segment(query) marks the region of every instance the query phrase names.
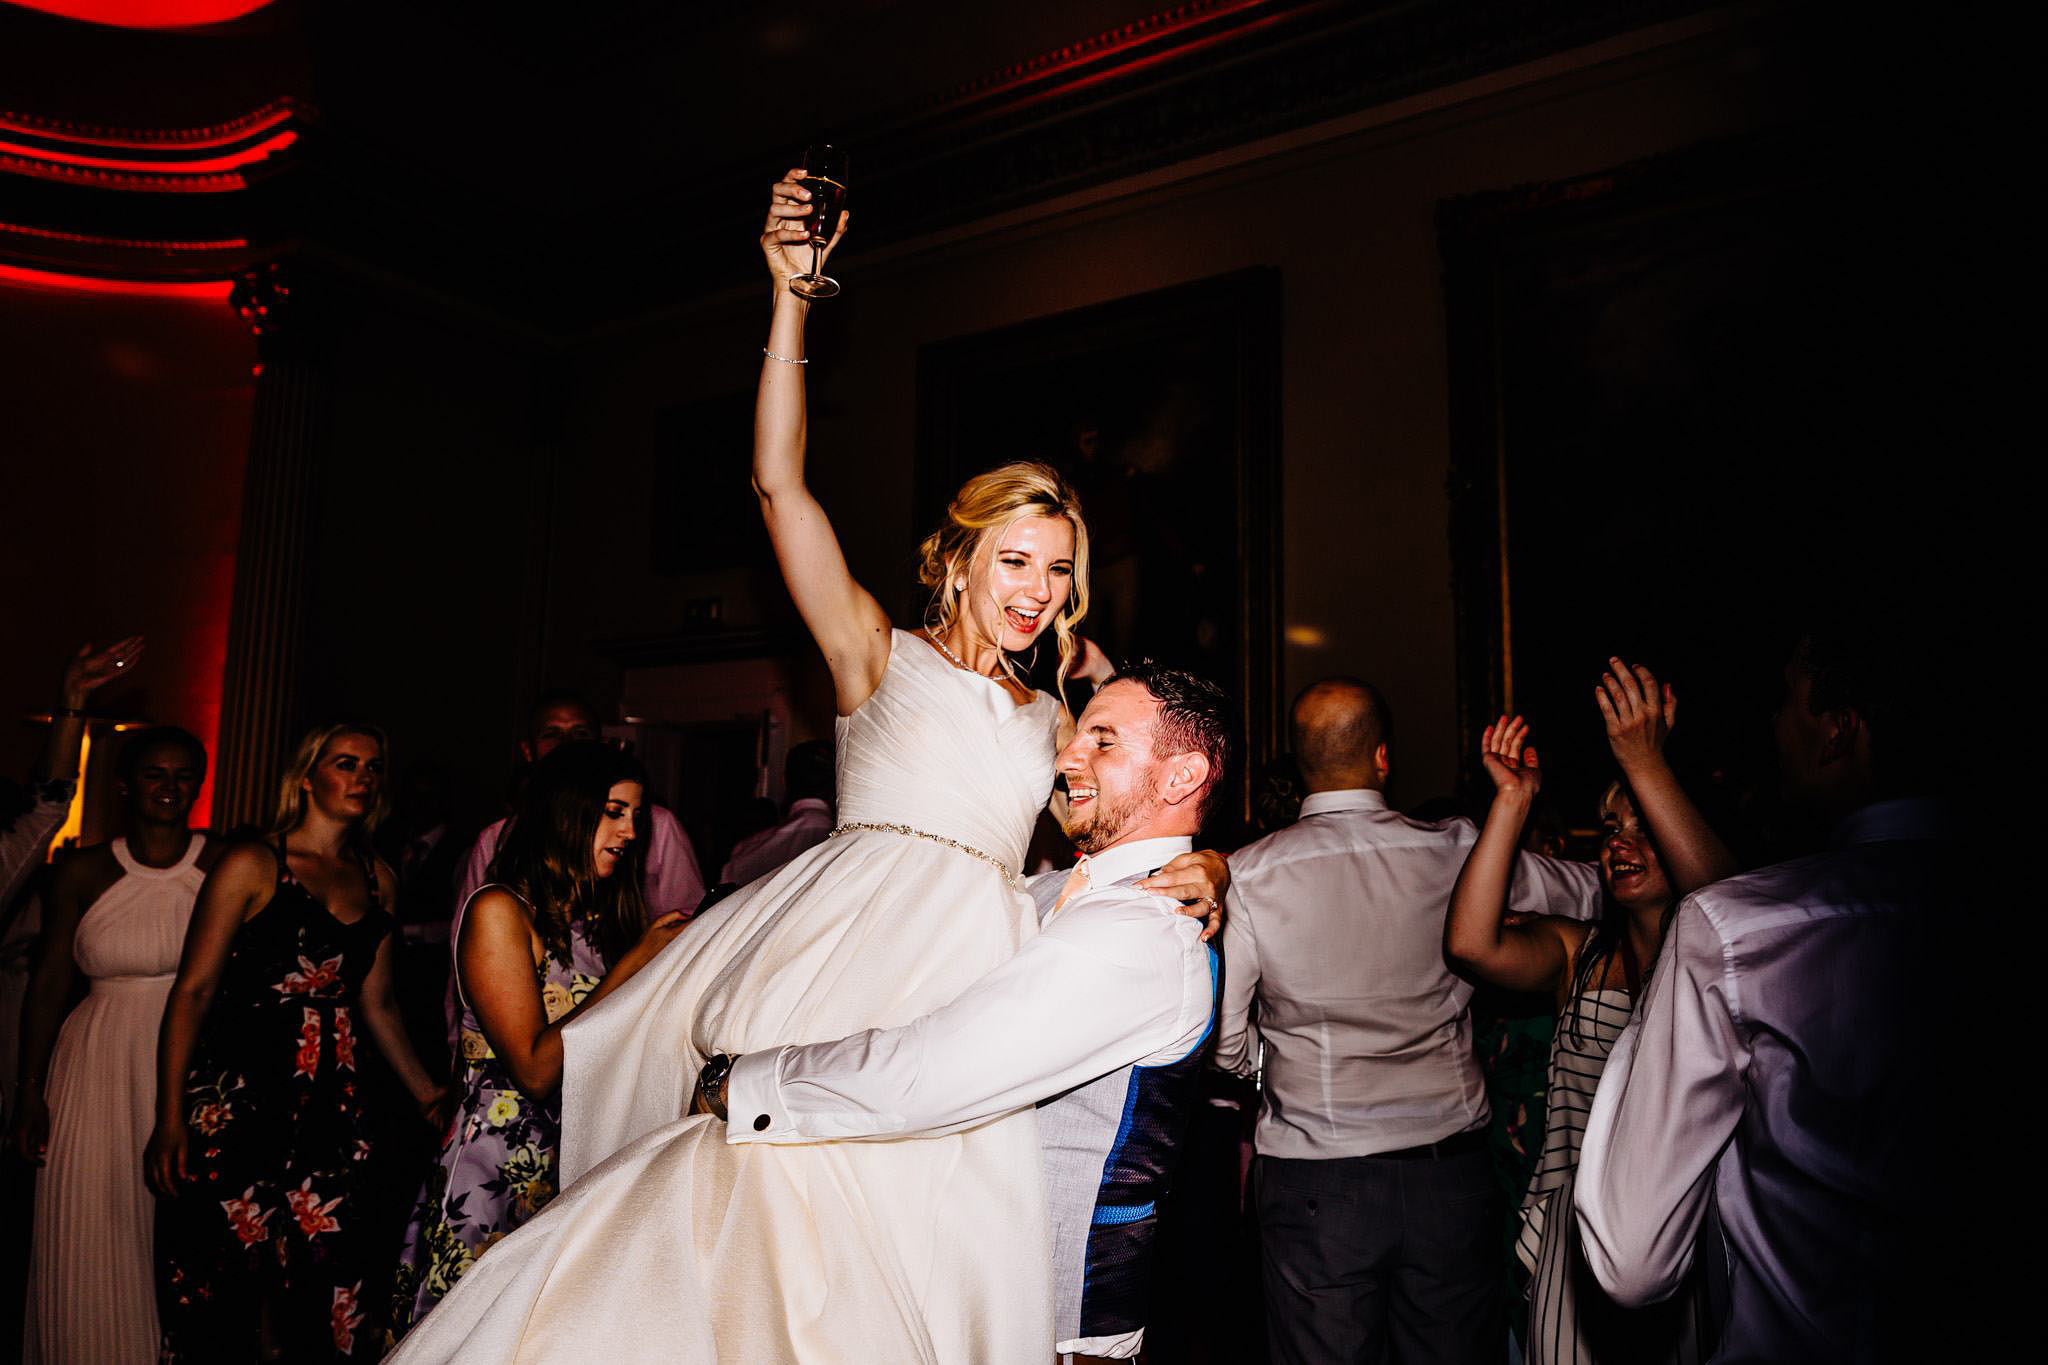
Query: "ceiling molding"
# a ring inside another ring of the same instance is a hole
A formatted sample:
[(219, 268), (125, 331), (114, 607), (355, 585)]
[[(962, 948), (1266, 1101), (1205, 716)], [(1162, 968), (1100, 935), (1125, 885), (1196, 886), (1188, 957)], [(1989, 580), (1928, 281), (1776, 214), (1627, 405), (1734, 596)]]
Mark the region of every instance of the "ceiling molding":
[[(469, 186), (446, 169), (474, 140), (511, 135), (487, 109), (465, 125), (425, 127), (403, 147), (373, 145), (321, 120), (304, 101), (283, 99), (206, 127), (103, 128), (16, 112), (0, 114), (0, 264), (159, 281), (229, 273), (295, 243), (360, 263), (370, 272), (411, 277), (559, 336), (576, 334), (715, 294), (751, 276), (751, 253), (731, 250), (778, 165), (774, 148), (732, 146), (727, 162), (654, 182), (656, 154), (588, 211), (550, 201), (548, 166), (569, 155), (588, 126), (579, 110), (565, 108), (516, 180)], [(852, 200), (864, 252), (877, 251), (1399, 101), (1432, 90), (1722, 7), (1697, 0), (1577, 0), (1569, 5), (1492, 0), (1195, 0), (1082, 39), (898, 107), (850, 116), (832, 135), (853, 152)], [(617, 128), (614, 135), (658, 144), (659, 129)]]

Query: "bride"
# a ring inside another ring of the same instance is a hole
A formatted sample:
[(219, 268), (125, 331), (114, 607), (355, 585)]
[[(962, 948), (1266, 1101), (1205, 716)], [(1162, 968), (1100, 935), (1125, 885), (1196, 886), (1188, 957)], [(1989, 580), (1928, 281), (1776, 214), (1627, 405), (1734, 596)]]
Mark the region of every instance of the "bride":
[[(562, 1193), (544, 1213), (484, 1255), (391, 1357), (398, 1362), (550, 1360), (1044, 1362), (1053, 1344), (1047, 1224), (1035, 1114), (1028, 1108), (943, 1138), (798, 1146), (726, 1145), (723, 1123), (683, 1114), (707, 1058), (905, 1024), (949, 1001), (1037, 932), (1019, 868), (1037, 814), (1048, 799), (1063, 705), (1017, 681), (1008, 658), (1054, 636), (1064, 675), (1106, 679), (1108, 662), (1074, 632), (1087, 607), (1088, 536), (1074, 492), (1047, 466), (1011, 463), (968, 481), (922, 548), (921, 580), (933, 591), (924, 631), (895, 631), (875, 598), (853, 580), (823, 509), (805, 485), (804, 300), (790, 291), (810, 196), (794, 171), (776, 186), (761, 243), (774, 283), (774, 307), (757, 396), (754, 482), (786, 584), (831, 669), (838, 710), (840, 826), (831, 838), (712, 908), (635, 978), (564, 1030)], [(1204, 855), (1184, 855), (1153, 880), (1213, 896)]]

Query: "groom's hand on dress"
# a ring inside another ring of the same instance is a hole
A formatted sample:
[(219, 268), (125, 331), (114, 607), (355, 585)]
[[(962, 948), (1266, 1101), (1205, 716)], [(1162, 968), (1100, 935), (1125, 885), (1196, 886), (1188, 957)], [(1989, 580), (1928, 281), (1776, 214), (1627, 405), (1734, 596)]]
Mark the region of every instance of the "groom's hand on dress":
[(1181, 913), (1205, 921), (1201, 940), (1207, 942), (1220, 932), (1223, 920), (1222, 898), (1231, 880), (1225, 856), (1213, 850), (1199, 850), (1179, 855), (1153, 874), (1137, 883), (1138, 888), (1171, 897), (1181, 903)]

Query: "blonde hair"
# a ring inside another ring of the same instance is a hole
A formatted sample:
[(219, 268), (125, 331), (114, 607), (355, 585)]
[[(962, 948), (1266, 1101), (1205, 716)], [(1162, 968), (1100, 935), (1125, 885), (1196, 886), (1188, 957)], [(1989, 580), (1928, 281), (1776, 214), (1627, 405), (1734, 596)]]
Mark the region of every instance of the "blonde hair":
[[(945, 523), (921, 542), (919, 581), (933, 593), (924, 615), (924, 627), (935, 636), (943, 634), (959, 616), (962, 592), (954, 585), (1011, 525), (1030, 517), (1058, 517), (1068, 521), (1074, 533), (1073, 570), (1068, 598), (1051, 625), (1059, 651), (1058, 689), (1064, 702), (1064, 677), (1080, 648), (1076, 628), (1088, 610), (1089, 537), (1077, 493), (1057, 471), (1043, 463), (1017, 462), (996, 467), (966, 481), (949, 505)], [(1016, 671), (1006, 655), (1003, 664), (1014, 680)]]
[[(308, 801), (303, 785), (332, 741), (343, 735), (362, 735), (375, 741), (388, 767), (389, 759), (389, 739), (380, 727), (366, 722), (344, 721), (317, 727), (307, 733), (296, 747), (281, 776), (276, 807), (269, 830), (271, 835), (283, 835), (295, 830), (304, 821)], [(380, 783), (378, 799), (356, 831), (356, 839), (367, 847), (370, 836), (386, 813), (389, 787)]]

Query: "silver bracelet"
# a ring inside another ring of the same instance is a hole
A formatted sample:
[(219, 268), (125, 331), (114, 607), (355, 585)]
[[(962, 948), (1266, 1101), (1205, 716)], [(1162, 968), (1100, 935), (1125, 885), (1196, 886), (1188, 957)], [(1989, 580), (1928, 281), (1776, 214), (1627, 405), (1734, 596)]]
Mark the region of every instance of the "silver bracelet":
[(763, 355), (772, 360), (792, 365), (805, 365), (809, 363), (807, 358), (794, 359), (776, 354), (763, 346), (762, 351)]

